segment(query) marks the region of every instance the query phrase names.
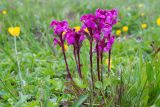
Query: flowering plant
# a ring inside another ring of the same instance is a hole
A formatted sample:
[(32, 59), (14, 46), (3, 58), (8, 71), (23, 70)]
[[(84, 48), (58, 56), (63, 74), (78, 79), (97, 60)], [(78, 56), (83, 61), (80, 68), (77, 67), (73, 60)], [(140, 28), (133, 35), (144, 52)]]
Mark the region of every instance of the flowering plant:
[(82, 77), (81, 69), (80, 58), (80, 50), (82, 43), (82, 41), (85, 39), (84, 34), (82, 29), (80, 29), (80, 27), (76, 27), (72, 29), (71, 28), (67, 29), (66, 34), (66, 38), (67, 42), (69, 45), (73, 45), (74, 50), (73, 54), (74, 52), (74, 56), (78, 70), (78, 72), (81, 79)]
[(64, 33), (65, 33), (65, 32), (68, 28), (68, 22), (64, 20), (65, 21), (60, 21), (60, 22), (55, 20), (54, 19), (50, 25), (51, 28), (53, 28), (55, 36), (56, 35), (58, 36), (56, 37), (55, 37), (53, 41), (54, 41), (54, 45), (55, 45), (59, 44), (57, 45), (61, 46), (64, 57), (65, 62), (66, 66), (67, 74), (68, 72), (67, 79), (73, 80), (72, 79), (72, 78), (68, 65), (66, 57), (64, 43), (66, 39), (66, 37)]
[(65, 42), (69, 43), (67, 44), (73, 46), (73, 52), (74, 58), (76, 63), (79, 76), (80, 78), (84, 77), (82, 75), (80, 59), (80, 48), (82, 47), (82, 43), (85, 38), (89, 40), (90, 44), (90, 53), (89, 51), (90, 57), (90, 69), (92, 84), (93, 88), (94, 88), (93, 84), (94, 80), (93, 73), (93, 63), (92, 59), (93, 55), (93, 49), (96, 53), (97, 61), (97, 68), (98, 80), (103, 82), (103, 69), (102, 71), (103, 65), (103, 53), (106, 52), (107, 52), (109, 56), (108, 61), (108, 76), (110, 71), (110, 66), (111, 52), (112, 46), (114, 42), (115, 37), (112, 33), (112, 28), (117, 22), (118, 12), (116, 9), (108, 10), (101, 9), (97, 9), (94, 14), (86, 14), (82, 16), (81, 16), (80, 20), (82, 23), (82, 27), (80, 27), (70, 28), (67, 21), (60, 21), (53, 20), (50, 26), (52, 27), (55, 35), (57, 35), (54, 39), (54, 45), (60, 44), (58, 45), (62, 47), (62, 53), (63, 51), (64, 58), (66, 65), (66, 69), (68, 73), (67, 77), (71, 79), (72, 81), (72, 77), (68, 66), (64, 48), (64, 42)]
[[(82, 28), (90, 30), (89, 31), (90, 49), (90, 60), (91, 76), (93, 71), (92, 68), (92, 45), (94, 40), (96, 45), (95, 49), (97, 54), (97, 64), (98, 80), (102, 79), (102, 68), (101, 71), (101, 77), (100, 74), (100, 58), (101, 60), (101, 67), (103, 64), (103, 52), (109, 52), (109, 59), (108, 68), (108, 72), (110, 72), (110, 56), (112, 44), (114, 43), (114, 37), (111, 33), (112, 29), (112, 26), (116, 24), (117, 22), (118, 11), (115, 9), (109, 10), (97, 9), (95, 13), (96, 14), (89, 14), (83, 15), (81, 18), (81, 20), (83, 24)], [(92, 76), (92, 80), (93, 82), (93, 78)]]

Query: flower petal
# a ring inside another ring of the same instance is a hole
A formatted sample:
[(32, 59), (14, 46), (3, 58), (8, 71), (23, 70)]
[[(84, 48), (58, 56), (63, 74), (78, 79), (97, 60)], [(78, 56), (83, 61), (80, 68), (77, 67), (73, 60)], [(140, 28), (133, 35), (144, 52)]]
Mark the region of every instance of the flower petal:
[(83, 35), (81, 36), (80, 37), (80, 41), (83, 41), (85, 38), (85, 36)]
[(54, 42), (54, 46), (55, 46), (61, 42), (57, 39), (55, 37), (53, 41)]
[(54, 20), (53, 20), (50, 25), (50, 27), (55, 27), (53, 26), (57, 25), (58, 21)]

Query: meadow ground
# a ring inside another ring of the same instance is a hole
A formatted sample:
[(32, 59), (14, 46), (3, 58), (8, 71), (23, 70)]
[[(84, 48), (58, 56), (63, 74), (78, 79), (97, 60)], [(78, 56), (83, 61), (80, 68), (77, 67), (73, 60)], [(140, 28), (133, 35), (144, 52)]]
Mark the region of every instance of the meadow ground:
[[(117, 8), (119, 11), (119, 22), (113, 27), (113, 32), (116, 36), (116, 39), (112, 49), (111, 62), (111, 71), (110, 78), (106, 78), (108, 54), (103, 55), (105, 64), (104, 67), (105, 76), (103, 86), (101, 82), (95, 80), (95, 93), (99, 93), (103, 90), (102, 94), (96, 94), (92, 103), (97, 106), (102, 104), (105, 107), (110, 107), (114, 106), (121, 107), (160, 107), (160, 18), (160, 9), (160, 0), (22, 0), (0, 0), (0, 107), (45, 107), (70, 106), (77, 107), (83, 103), (83, 106), (87, 105), (90, 99), (88, 93), (89, 89), (88, 80), (90, 80), (89, 64), (89, 42), (85, 39), (81, 52), (82, 73), (84, 77), (84, 80), (79, 79), (77, 72), (74, 72), (76, 68), (73, 55), (72, 54), (72, 47), (69, 46), (66, 51), (68, 63), (77, 87), (84, 91), (79, 95), (75, 92), (66, 92), (65, 87), (67, 87), (65, 78), (66, 72), (64, 60), (59, 46), (53, 47), (53, 34), (50, 24), (53, 19), (60, 20), (67, 20), (72, 27), (82, 25), (80, 21), (80, 16), (87, 13), (93, 13), (98, 8), (108, 9)], [(13, 37), (8, 31), (8, 27), (14, 27), (16, 26), (20, 27), (20, 32), (19, 37)], [(93, 61), (94, 75), (96, 75), (96, 61), (94, 56)], [(15, 40), (16, 42), (16, 49), (15, 49)]]

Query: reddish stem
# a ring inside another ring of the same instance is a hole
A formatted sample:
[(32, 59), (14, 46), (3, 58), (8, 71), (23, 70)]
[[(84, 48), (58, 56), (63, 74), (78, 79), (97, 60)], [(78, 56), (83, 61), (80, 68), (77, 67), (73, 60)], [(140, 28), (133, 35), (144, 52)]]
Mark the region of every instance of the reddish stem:
[(82, 78), (81, 68), (80, 57), (80, 51), (79, 46), (77, 50), (78, 60), (78, 70), (80, 78)]
[(103, 84), (103, 52), (102, 51), (100, 56), (101, 58), (101, 81)]
[(108, 77), (110, 74), (110, 65), (111, 53), (111, 49), (109, 50), (108, 59)]
[(66, 66), (67, 74), (68, 72), (67, 78), (68, 80), (68, 78), (72, 80), (72, 78), (68, 65), (66, 58), (66, 55), (64, 50), (64, 46), (63, 44), (62, 49), (63, 53)]
[(100, 74), (99, 61), (99, 54), (98, 41), (96, 45), (97, 58), (97, 67), (98, 77), (99, 82), (100, 80)]
[(74, 56), (77, 68), (78, 71), (78, 63), (76, 53), (77, 55), (76, 51), (76, 47), (74, 46), (73, 45), (74, 49)]
[(72, 79), (72, 78), (68, 65), (67, 61), (64, 47), (64, 43), (62, 39), (62, 37), (60, 37), (61, 43), (62, 43), (61, 48), (62, 46), (62, 51), (64, 58), (66, 66), (66, 69), (68, 74), (67, 75), (67, 79), (73, 80)]
[(94, 89), (93, 77), (93, 73), (92, 62), (92, 45), (93, 39), (91, 37), (90, 44), (90, 70), (92, 83), (92, 89)]

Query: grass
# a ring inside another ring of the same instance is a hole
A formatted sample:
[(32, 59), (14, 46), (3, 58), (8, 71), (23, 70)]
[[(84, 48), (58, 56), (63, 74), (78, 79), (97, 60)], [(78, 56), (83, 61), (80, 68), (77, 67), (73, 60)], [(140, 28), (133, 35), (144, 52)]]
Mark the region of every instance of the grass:
[[(63, 19), (67, 20), (72, 27), (76, 26), (81, 24), (79, 20), (81, 15), (88, 13), (93, 12), (98, 8), (105, 8), (109, 9), (114, 8), (119, 8), (119, 24), (114, 27), (113, 34), (119, 29), (126, 25), (130, 28), (125, 34), (124, 32), (117, 38), (112, 50), (112, 66), (110, 78), (105, 78), (103, 88), (99, 82), (100, 81), (96, 81), (96, 93), (99, 93), (98, 89), (102, 90), (105, 89), (105, 95), (100, 96), (97, 94), (93, 102), (96, 106), (101, 100), (102, 96), (106, 97), (106, 107), (113, 106), (127, 107), (131, 106), (136, 107), (160, 107), (160, 54), (158, 50), (160, 47), (160, 26), (157, 26), (156, 21), (159, 16), (160, 18), (160, 6), (159, 8), (160, 1), (156, 0), (113, 0), (45, 0), (26, 0), (22, 1), (14, 0), (0, 0), (0, 11), (6, 10), (7, 14), (0, 13), (0, 107), (36, 107), (34, 106), (43, 107), (51, 107), (68, 104), (67, 100), (72, 102), (71, 103), (75, 107), (84, 102), (87, 98), (87, 92), (83, 92), (83, 96), (75, 95), (78, 93), (69, 94), (63, 90), (71, 85), (66, 85), (65, 74), (66, 76), (65, 64), (63, 60), (63, 56), (59, 47), (53, 47), (52, 31), (49, 26), (52, 19), (63, 20)], [(89, 90), (88, 79), (90, 79), (89, 64), (89, 45), (88, 41), (85, 41), (81, 51), (82, 72), (84, 76), (84, 80), (82, 82), (78, 77), (78, 73), (74, 72), (76, 69), (71, 47), (70, 46), (67, 52), (67, 59), (75, 81), (77, 86), (84, 90)], [(16, 56), (14, 48), (14, 38), (8, 32), (8, 28), (12, 26), (18, 26), (22, 29), (20, 35), (17, 39), (17, 47), (18, 55)], [(18, 69), (16, 57), (18, 57), (18, 62), (19, 60), (23, 81), (23, 86), (21, 90), (20, 81), (18, 74)], [(145, 23), (148, 25), (147, 29), (141, 29), (141, 23)], [(22, 91), (23, 95), (20, 100), (19, 91)], [(104, 62), (108, 58), (107, 54), (104, 55)], [(107, 72), (107, 63), (104, 68), (104, 72)], [(94, 64), (94, 75), (96, 75), (96, 67)], [(92, 61), (96, 64), (96, 60)]]

